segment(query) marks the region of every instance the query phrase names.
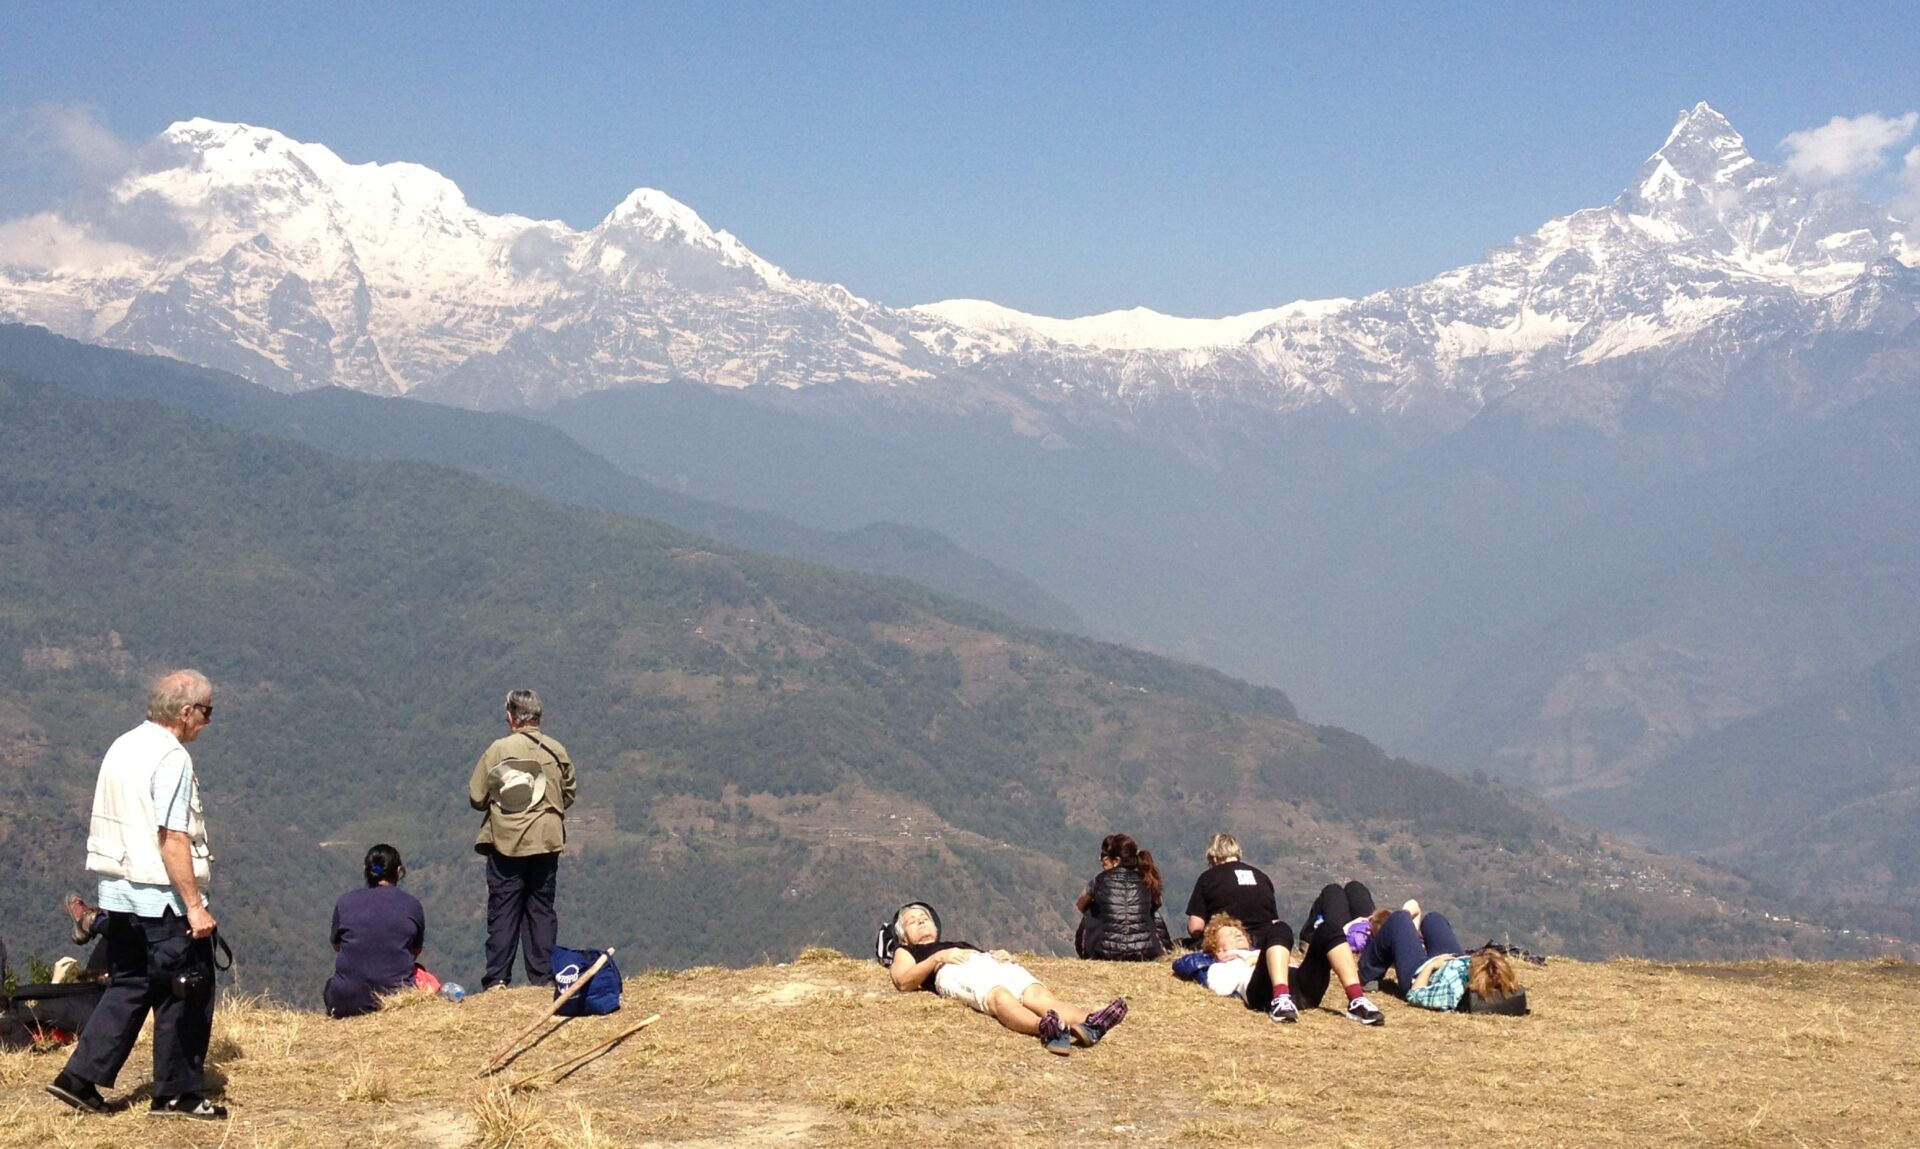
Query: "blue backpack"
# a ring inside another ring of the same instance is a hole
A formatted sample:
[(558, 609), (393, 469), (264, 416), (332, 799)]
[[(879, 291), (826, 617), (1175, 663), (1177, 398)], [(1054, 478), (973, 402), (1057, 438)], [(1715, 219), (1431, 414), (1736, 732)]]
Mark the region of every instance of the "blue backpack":
[[(609, 959), (581, 990), (568, 999), (557, 1011), (557, 1016), (580, 1016), (609, 1014), (620, 1009), (622, 986), (621, 976), (613, 960)], [(556, 998), (574, 984), (585, 971), (602, 956), (603, 951), (595, 949), (576, 950), (556, 945), (551, 952)]]

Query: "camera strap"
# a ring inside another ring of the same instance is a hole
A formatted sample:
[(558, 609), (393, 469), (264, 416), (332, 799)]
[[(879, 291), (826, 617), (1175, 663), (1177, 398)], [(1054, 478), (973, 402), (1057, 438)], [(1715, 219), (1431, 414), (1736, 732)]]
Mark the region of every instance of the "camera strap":
[(211, 936), (211, 940), (213, 948), (213, 964), (215, 969), (223, 972), (231, 969), (233, 964), (233, 953), (226, 941), (220, 937), (217, 928)]

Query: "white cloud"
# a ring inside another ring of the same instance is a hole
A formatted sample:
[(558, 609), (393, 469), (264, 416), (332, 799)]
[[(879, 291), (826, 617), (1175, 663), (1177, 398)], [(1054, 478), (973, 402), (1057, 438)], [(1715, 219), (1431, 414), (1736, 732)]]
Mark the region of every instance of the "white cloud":
[(1910, 222), (1920, 221), (1920, 147), (1915, 147), (1906, 154), (1902, 167), (1896, 177), (1896, 191), (1890, 206), (1895, 215)]
[(1820, 182), (1836, 182), (1872, 173), (1885, 165), (1887, 153), (1910, 137), (1920, 123), (1920, 112), (1910, 112), (1896, 118), (1870, 112), (1856, 117), (1835, 117), (1823, 126), (1789, 133), (1781, 143), (1787, 152), (1786, 167), (1795, 174)]
[(57, 169), (62, 178), (71, 183), (90, 186), (107, 182), (127, 172), (136, 162), (138, 149), (105, 126), (90, 107), (78, 105), (44, 105), (0, 112), (0, 139), (14, 156)]
[(93, 110), (87, 107), (47, 105), (35, 109), (31, 121), (37, 127), (46, 147), (61, 158), (75, 174), (85, 182), (105, 181), (125, 173), (135, 163), (136, 149), (100, 122)]

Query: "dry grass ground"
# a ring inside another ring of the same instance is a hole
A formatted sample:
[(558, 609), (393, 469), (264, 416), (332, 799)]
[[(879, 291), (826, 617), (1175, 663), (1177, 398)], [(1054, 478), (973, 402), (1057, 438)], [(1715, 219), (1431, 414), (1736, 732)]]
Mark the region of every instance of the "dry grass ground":
[[(1128, 1021), (1103, 1045), (1059, 1059), (955, 1003), (891, 990), (878, 966), (816, 949), (787, 965), (645, 974), (629, 979), (622, 1013), (567, 1022), (488, 1085), (472, 1078), (493, 1047), (544, 1009), (546, 995), (532, 989), (489, 994), (456, 1005), (408, 994), (377, 1015), (342, 1023), (256, 1001), (223, 1005), (211, 1054), (236, 1117), (224, 1129), (144, 1116), (145, 1041), (121, 1081), (140, 1100), (133, 1111), (107, 1117), (73, 1114), (40, 1091), (60, 1066), (60, 1054), (0, 1055), (0, 1146), (172, 1146), (559, 1149), (635, 1146), (1180, 1144), (1185, 1145), (1611, 1145), (1896, 1146), (1920, 1137), (1920, 967), (1901, 963), (1681, 965), (1561, 962), (1525, 971), (1537, 1013), (1520, 1019), (1436, 1015), (1385, 1000), (1388, 1025), (1368, 1030), (1324, 1009), (1287, 1028), (1173, 979), (1164, 964), (1134, 967), (1038, 958), (1030, 966), (1066, 998), (1091, 1003), (1124, 993), (1134, 1006)], [(512, 1092), (502, 1084), (589, 1048), (654, 1011), (662, 1020), (559, 1082)]]

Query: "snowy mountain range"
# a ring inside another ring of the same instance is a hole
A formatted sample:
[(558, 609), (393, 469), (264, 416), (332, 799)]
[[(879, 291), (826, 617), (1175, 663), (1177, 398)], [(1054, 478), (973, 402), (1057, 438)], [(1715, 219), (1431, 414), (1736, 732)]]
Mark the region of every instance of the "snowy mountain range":
[(938, 396), (959, 382), (1042, 400), (1227, 401), (1284, 411), (1323, 404), (1453, 423), (1498, 400), (1545, 419), (1610, 423), (1636, 398), (1712, 398), (1742, 363), (1767, 361), (1770, 386), (1797, 402), (1807, 399), (1791, 358), (1830, 336), (1903, 330), (1920, 312), (1920, 246), (1898, 220), (1843, 191), (1813, 186), (1752, 157), (1732, 125), (1704, 102), (1687, 112), (1612, 205), (1577, 211), (1430, 281), (1350, 300), (1307, 301), (1222, 319), (1179, 319), (1140, 309), (1070, 320), (1035, 317), (976, 300), (889, 309), (835, 285), (796, 280), (661, 191), (638, 189), (592, 229), (475, 210), (451, 181), (417, 164), (348, 164), (328, 149), (261, 128), (196, 119), (172, 125), (144, 150), (142, 164), (96, 198), (0, 225), (0, 319), (39, 324), (74, 338), (221, 367), (282, 390), (332, 385), (482, 407), (543, 406), (577, 393), (682, 379), (717, 385), (800, 388), (836, 380)]

